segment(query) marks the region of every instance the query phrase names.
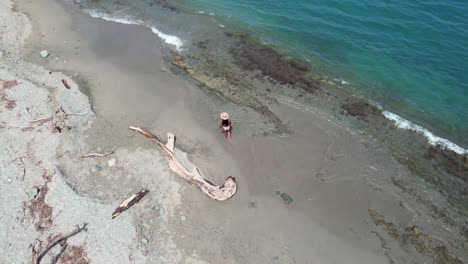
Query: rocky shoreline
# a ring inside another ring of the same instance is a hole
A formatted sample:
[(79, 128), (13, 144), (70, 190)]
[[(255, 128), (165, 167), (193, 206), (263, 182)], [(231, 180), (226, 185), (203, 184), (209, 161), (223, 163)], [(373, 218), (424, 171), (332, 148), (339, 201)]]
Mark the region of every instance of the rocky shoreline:
[[(34, 259), (35, 253), (43, 249), (55, 239), (73, 230), (75, 226), (87, 224), (87, 232), (83, 232), (63, 241), (44, 255), (41, 263), (48, 263), (54, 259), (60, 263), (103, 263), (109, 262), (122, 263), (120, 258), (133, 255), (135, 259), (142, 258), (140, 252), (132, 244), (136, 231), (131, 221), (110, 221), (110, 214), (116, 205), (102, 203), (92, 198), (82, 196), (69, 180), (61, 165), (64, 160), (90, 148), (84, 141), (84, 134), (95, 118), (94, 114), (91, 110), (88, 97), (83, 94), (75, 82), (61, 72), (51, 71), (24, 61), (18, 53), (31, 31), (28, 18), (24, 15), (11, 10), (13, 4), (8, 0), (1, 0), (0, 5), (0, 34), (2, 38), (0, 45), (2, 56), (0, 60), (0, 108), (0, 135), (2, 147), (0, 153), (0, 209), (2, 213), (0, 217), (0, 225), (4, 231), (0, 236), (0, 247), (2, 252), (0, 263), (28, 263)], [(110, 230), (119, 240), (108, 240)], [(66, 173), (78, 173), (82, 169)], [(63, 79), (68, 84), (66, 88)]]

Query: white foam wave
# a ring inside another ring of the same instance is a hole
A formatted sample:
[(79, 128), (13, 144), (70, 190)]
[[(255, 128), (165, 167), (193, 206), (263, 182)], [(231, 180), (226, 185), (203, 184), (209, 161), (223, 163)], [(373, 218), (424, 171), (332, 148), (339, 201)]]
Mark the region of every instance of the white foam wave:
[(108, 14), (95, 10), (89, 9), (91, 10), (84, 10), (84, 12), (88, 14), (92, 17), (96, 18), (100, 18), (107, 21), (117, 22), (118, 23), (132, 25), (140, 25), (144, 23), (141, 21), (137, 21), (129, 18), (123, 17), (115, 17), (111, 16)]
[[(103, 12), (100, 12), (96, 10), (88, 9), (90, 10), (84, 10), (84, 12), (95, 18), (99, 18), (108, 21), (116, 22), (118, 23), (132, 25), (145, 25), (143, 21), (139, 20), (135, 20), (128, 17), (121, 16), (117, 17), (112, 16)], [(160, 31), (155, 27), (150, 27), (153, 33), (157, 35), (160, 38), (166, 43), (175, 46), (176, 50), (180, 51), (182, 50), (183, 42), (181, 39), (176, 36), (166, 34)]]
[(160, 31), (154, 27), (151, 27), (152, 31), (167, 43), (175, 46), (178, 51), (181, 51), (182, 49), (183, 43), (178, 37), (171, 35), (166, 34)]
[(440, 145), (457, 153), (463, 155), (468, 154), (468, 150), (463, 148), (452, 142), (446, 139), (437, 136), (432, 133), (428, 130), (405, 119), (391, 112), (387, 111), (382, 111), (383, 115), (388, 119), (395, 122), (396, 126), (403, 129), (411, 130), (424, 135), (427, 139), (430, 144), (435, 145)]
[(334, 80), (334, 81), (339, 83), (343, 85), (347, 85), (351, 83), (349, 82), (348, 82), (343, 79), (340, 79), (336, 78), (332, 80)]

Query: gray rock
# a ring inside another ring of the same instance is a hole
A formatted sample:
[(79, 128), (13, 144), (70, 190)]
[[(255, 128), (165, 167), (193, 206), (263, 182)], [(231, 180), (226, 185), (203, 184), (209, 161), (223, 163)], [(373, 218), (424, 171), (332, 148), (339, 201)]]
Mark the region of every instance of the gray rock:
[(36, 198), (39, 194), (40, 193), (40, 189), (37, 187), (33, 187), (32, 190), (32, 195), (33, 199), (37, 199)]
[(117, 159), (113, 158), (109, 160), (108, 161), (108, 165), (109, 167), (113, 167), (116, 166), (116, 160)]
[(165, 209), (161, 207), (158, 211), (159, 211), (160, 216), (164, 215), (165, 213)]
[(286, 205), (288, 205), (292, 203), (293, 203), (293, 201), (292, 197), (288, 195), (289, 194), (283, 192), (283, 193), (280, 194), (280, 196), (283, 200)]
[(41, 52), (40, 50), (40, 55), (44, 58), (48, 57), (50, 54), (51, 53), (47, 50), (42, 50)]
[(96, 173), (94, 172), (99, 172), (103, 169), (102, 168), (100, 165), (96, 165), (91, 168), (91, 172)]

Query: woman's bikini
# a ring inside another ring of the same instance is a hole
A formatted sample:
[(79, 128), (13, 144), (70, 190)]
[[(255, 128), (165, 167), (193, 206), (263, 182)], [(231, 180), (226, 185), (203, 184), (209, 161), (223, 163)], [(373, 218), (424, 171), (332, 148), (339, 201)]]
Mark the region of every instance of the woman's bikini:
[(231, 128), (229, 120), (222, 120), (222, 127), (224, 131), (230, 131)]

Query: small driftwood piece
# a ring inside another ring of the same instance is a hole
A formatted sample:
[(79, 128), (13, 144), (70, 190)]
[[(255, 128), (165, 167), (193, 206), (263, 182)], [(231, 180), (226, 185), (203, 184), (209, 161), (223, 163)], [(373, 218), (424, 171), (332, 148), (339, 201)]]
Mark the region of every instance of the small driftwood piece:
[(113, 219), (137, 203), (145, 196), (149, 193), (149, 191), (145, 189), (143, 189), (137, 193), (134, 194), (130, 197), (121, 203), (115, 210), (112, 215), (112, 219)]
[(104, 157), (110, 155), (114, 153), (114, 151), (109, 151), (111, 152), (101, 153), (91, 153), (82, 155), (81, 158), (94, 157)]
[(24, 181), (26, 173), (26, 167), (22, 157), (20, 157), (20, 160), (23, 168), (22, 181)]
[[(65, 235), (58, 236), (47, 244), (45, 248), (42, 251), (40, 244), (40, 242), (38, 246), (32, 246), (32, 264), (40, 264), (41, 261), (44, 256), (54, 247), (59, 243), (62, 247), (61, 253), (59, 255), (63, 253), (63, 252), (66, 248), (66, 240), (71, 237), (83, 231), (87, 231), (87, 229), (88, 223), (84, 223), (82, 227), (81, 227), (77, 225), (74, 230), (69, 233)], [(56, 258), (55, 256), (54, 259)]]
[(175, 136), (171, 133), (167, 133), (168, 140), (165, 145), (153, 134), (141, 128), (130, 126), (130, 129), (142, 134), (147, 138), (156, 143), (164, 152), (168, 160), (169, 168), (174, 172), (178, 174), (187, 181), (187, 182), (196, 187), (211, 198), (220, 201), (224, 201), (232, 197), (236, 193), (238, 186), (233, 176), (229, 176), (222, 186), (215, 185), (201, 176), (199, 169), (195, 166), (191, 172), (186, 168), (182, 164), (175, 156), (174, 153)]
[(70, 85), (68, 84), (66, 80), (63, 79), (61, 80), (63, 84), (67, 89), (71, 89)]
[(30, 121), (31, 125), (33, 123), (37, 123), (37, 125), (42, 125), (44, 123), (49, 122), (53, 120), (53, 116), (50, 116), (50, 117), (38, 119)]
[(12, 127), (22, 129), (33, 129), (42, 125), (45, 123), (50, 122), (54, 120), (54, 116), (58, 114), (61, 111), (66, 115), (61, 106), (55, 111), (54, 111), (52, 115), (48, 117), (37, 119), (30, 121), (28, 126), (21, 126), (9, 124), (5, 124), (9, 127)]

